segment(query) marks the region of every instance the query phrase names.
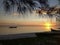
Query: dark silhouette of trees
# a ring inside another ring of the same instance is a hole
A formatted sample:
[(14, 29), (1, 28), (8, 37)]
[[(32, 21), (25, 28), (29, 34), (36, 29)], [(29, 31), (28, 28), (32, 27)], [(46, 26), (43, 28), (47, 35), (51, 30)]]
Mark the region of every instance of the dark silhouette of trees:
[(27, 9), (28, 10), (29, 10), (31, 13), (34, 8), (33, 7), (35, 6), (33, 0), (4, 0), (3, 2), (5, 11), (8, 12), (11, 8), (12, 5), (14, 11), (14, 5), (17, 6), (17, 12), (20, 13), (25, 13)]
[(6, 12), (10, 11), (10, 5), (8, 1), (6, 0), (4, 0), (3, 5), (4, 3), (4, 8)]
[[(25, 13), (27, 9), (28, 10), (29, 10), (31, 13), (33, 9), (34, 11), (35, 3), (33, 1), (35, 0), (4, 0), (3, 3), (4, 1), (3, 5), (4, 3), (4, 9), (7, 11), (9, 11), (12, 5), (14, 11), (14, 5), (17, 6), (17, 12), (20, 13)], [(38, 1), (41, 5), (41, 7), (48, 7), (47, 0), (40, 0)]]
[(47, 2), (49, 1), (47, 0), (39, 0), (40, 3), (42, 7), (48, 8), (49, 6)]
[[(13, 6), (17, 6), (17, 11), (20, 15), (20, 13), (23, 14), (28, 11), (30, 11), (31, 14), (33, 9), (34, 11), (34, 9), (36, 5), (35, 1), (34, 3), (35, 0), (7, 0), (3, 0), (3, 3), (5, 11), (8, 12), (12, 10), (11, 7), (13, 7), (13, 12), (15, 7)], [(36, 0), (37, 1), (41, 4), (41, 7), (39, 7), (42, 11), (42, 9), (45, 10), (43, 9), (47, 10), (47, 13), (51, 18), (52, 16), (51, 12), (54, 11), (55, 7), (49, 7), (48, 2), (47, 4), (48, 0)], [(60, 13), (60, 8), (58, 11), (59, 15)], [(41, 11), (38, 12), (41, 13)]]

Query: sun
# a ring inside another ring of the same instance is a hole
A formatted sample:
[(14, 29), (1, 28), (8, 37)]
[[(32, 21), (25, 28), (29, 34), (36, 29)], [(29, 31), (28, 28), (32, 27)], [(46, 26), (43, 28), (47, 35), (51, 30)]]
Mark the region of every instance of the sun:
[(52, 25), (50, 22), (45, 22), (45, 24), (44, 24), (46, 28), (47, 29), (51, 29)]

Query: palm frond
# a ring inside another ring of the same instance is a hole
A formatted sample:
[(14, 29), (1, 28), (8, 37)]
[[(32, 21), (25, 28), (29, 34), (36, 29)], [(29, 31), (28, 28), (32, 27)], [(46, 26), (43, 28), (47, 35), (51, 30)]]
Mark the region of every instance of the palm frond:
[(4, 2), (3, 0), (4, 8), (4, 9), (6, 12), (10, 11), (10, 5), (8, 1), (6, 0)]
[(46, 7), (46, 8), (50, 6), (47, 4), (48, 0), (39, 0), (40, 3), (42, 7)]
[(20, 12), (23, 13), (25, 13), (28, 9), (31, 13), (32, 12), (34, 5), (33, 1), (31, 0), (20, 0), (18, 3), (17, 10), (20, 14)]
[[(36, 0), (4, 0), (4, 8), (6, 12), (10, 10), (12, 5), (14, 10), (15, 7), (13, 6), (17, 6), (17, 11), (20, 15), (21, 12), (22, 14), (26, 12), (27, 10), (31, 12), (32, 12), (32, 9), (33, 11), (36, 6), (36, 3), (34, 1)], [(48, 4), (45, 2), (48, 0), (44, 1), (46, 0), (38, 0), (40, 1), (36, 1), (41, 4), (41, 6), (42, 8), (42, 4), (47, 7), (48, 7)]]
[(4, 0), (4, 5), (5, 11), (9, 11), (12, 5), (14, 6), (15, 4), (17, 7), (17, 12), (18, 12), (21, 13), (19, 12), (24, 13), (25, 13), (28, 9), (31, 13), (34, 8), (33, 7), (35, 6), (33, 1), (31, 0)]

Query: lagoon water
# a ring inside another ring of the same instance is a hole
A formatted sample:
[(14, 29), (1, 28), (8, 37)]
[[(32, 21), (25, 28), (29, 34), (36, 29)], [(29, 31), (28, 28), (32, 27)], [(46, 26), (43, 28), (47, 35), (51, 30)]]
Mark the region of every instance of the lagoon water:
[(50, 29), (46, 29), (46, 27), (40, 26), (17, 26), (17, 28), (9, 28), (9, 26), (0, 26), (0, 35), (4, 35), (13, 34), (17, 34), (28, 33), (32, 33), (41, 32), (50, 31)]

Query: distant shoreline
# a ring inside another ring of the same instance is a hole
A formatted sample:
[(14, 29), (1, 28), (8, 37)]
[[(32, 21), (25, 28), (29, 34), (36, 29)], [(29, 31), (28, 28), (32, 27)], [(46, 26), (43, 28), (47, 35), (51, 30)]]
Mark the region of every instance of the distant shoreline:
[[(18, 27), (47, 27), (44, 25), (0, 25), (0, 27), (12, 27), (10, 26), (15, 27), (15, 26)], [(56, 26), (55, 24), (54, 27)]]

